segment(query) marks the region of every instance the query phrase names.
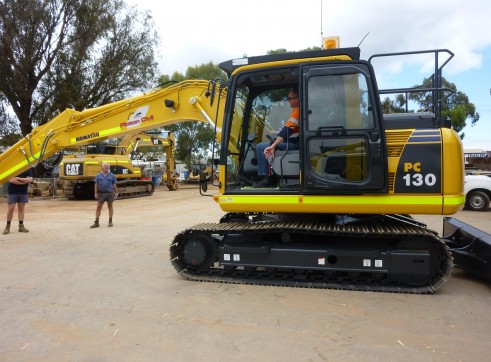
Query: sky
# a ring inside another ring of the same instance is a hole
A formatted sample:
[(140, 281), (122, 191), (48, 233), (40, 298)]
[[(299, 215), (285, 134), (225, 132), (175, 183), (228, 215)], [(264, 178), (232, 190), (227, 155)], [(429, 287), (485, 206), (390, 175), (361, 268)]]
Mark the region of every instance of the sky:
[[(188, 67), (210, 62), (217, 64), (230, 59), (248, 56), (264, 55), (267, 51), (282, 48), (293, 51), (321, 45), (322, 37), (339, 36), (341, 47), (360, 46), (362, 59), (367, 59), (374, 54), (435, 49), (448, 49), (455, 55), (443, 71), (443, 76), (469, 97), (481, 118), (472, 128), (469, 121), (465, 128), (464, 149), (478, 149), (491, 150), (491, 4), (488, 0), (315, 0), (249, 0), (245, 1), (223, 0), (183, 0), (170, 2), (159, 0), (124, 0), (142, 12), (148, 10), (153, 17), (160, 40), (158, 47), (160, 73), (171, 75), (176, 71), (184, 73)], [(391, 63), (375, 63), (376, 75), (380, 89), (413, 86), (434, 72), (428, 66), (433, 58), (424, 57), (393, 58)]]

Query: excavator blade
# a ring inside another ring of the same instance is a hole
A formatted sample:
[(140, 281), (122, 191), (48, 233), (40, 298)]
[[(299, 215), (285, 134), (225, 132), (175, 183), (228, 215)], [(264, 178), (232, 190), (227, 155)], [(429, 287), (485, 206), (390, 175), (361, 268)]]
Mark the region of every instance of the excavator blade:
[(449, 217), (445, 217), (443, 225), (443, 238), (448, 247), (449, 247), (454, 259), (454, 265), (488, 280), (491, 281), (491, 235), (484, 232), (474, 227), (459, 220)]

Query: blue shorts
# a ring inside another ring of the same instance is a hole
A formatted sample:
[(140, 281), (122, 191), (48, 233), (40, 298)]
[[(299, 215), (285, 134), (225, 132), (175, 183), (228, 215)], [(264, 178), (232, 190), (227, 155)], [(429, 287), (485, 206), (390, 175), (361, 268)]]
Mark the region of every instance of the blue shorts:
[(29, 202), (28, 195), (26, 194), (7, 194), (7, 204), (26, 203), (28, 203)]

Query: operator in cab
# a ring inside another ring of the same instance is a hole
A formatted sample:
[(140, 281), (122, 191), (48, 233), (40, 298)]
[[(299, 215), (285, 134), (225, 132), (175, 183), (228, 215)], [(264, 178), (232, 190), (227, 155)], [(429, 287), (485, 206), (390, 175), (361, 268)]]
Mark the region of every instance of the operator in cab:
[(299, 148), (300, 116), (300, 109), (299, 111), (300, 102), (298, 90), (295, 88), (289, 91), (287, 99), (292, 110), (290, 114), (289, 118), (278, 134), (273, 143), (267, 142), (263, 142), (258, 144), (256, 149), (257, 153), (257, 159), (258, 175), (263, 178), (258, 182), (253, 184), (254, 188), (274, 187), (276, 184), (276, 180), (270, 168), (270, 163), (274, 155), (275, 149), (282, 150), (296, 150)]

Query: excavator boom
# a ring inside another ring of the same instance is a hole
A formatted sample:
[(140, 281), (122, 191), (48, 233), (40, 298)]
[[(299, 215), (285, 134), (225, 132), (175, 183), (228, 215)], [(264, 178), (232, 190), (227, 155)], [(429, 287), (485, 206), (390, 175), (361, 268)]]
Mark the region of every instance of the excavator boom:
[(97, 142), (131, 133), (140, 132), (180, 122), (192, 121), (207, 122), (220, 127), (223, 110), (217, 108), (225, 106), (221, 101), (227, 93), (216, 87), (214, 96), (215, 100), (212, 106), (209, 98), (211, 94), (210, 83), (206, 81), (185, 81), (169, 87), (154, 89), (148, 93), (80, 112), (72, 109), (67, 109), (49, 122), (38, 127), (10, 148), (0, 156), (0, 183), (7, 181), (12, 177), (31, 167), (35, 167), (38, 163), (68, 147), (75, 147)]

